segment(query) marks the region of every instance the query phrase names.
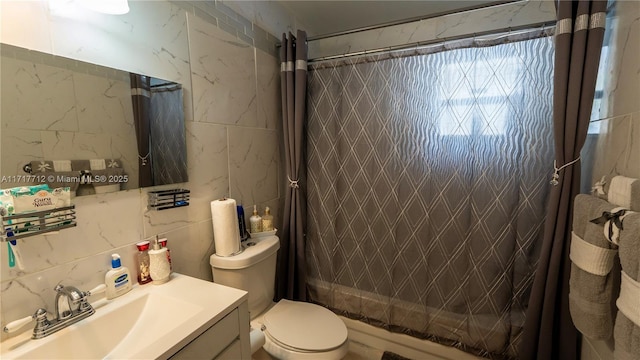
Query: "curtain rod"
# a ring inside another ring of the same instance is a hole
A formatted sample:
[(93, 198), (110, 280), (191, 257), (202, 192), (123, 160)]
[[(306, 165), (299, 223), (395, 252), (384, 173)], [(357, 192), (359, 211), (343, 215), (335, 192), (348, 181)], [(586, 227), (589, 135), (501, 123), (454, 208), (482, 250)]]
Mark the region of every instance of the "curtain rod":
[(414, 48), (417, 48), (440, 43), (478, 37), (483, 36), (496, 34), (504, 32), (510, 32), (531, 29), (539, 28), (543, 29), (555, 26), (557, 22), (554, 21), (550, 22), (544, 22), (500, 29), (491, 30), (470, 34), (466, 34), (448, 37), (397, 45), (384, 47), (368, 50), (355, 51), (355, 52), (326, 56), (307, 60), (308, 64), (324, 61), (363, 55), (369, 55), (377, 53), (396, 51)]
[[(470, 6), (451, 12), (441, 12), (432, 14), (425, 16), (420, 16), (373, 25), (325, 34), (308, 37), (306, 42), (321, 40), (327, 38), (345, 35), (388, 27), (426, 20), (442, 16), (490, 7), (509, 3), (520, 2), (525, 2), (529, 0), (512, 0), (506, 1), (495, 1), (478, 6)], [(276, 43), (276, 48), (281, 48), (281, 42)]]

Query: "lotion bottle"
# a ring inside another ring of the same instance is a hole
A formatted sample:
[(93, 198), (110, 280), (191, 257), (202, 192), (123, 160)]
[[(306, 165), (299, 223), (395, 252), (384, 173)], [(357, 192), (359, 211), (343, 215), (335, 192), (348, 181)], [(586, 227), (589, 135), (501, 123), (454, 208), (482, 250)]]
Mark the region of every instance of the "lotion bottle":
[(250, 223), (251, 233), (258, 233), (263, 231), (262, 217), (258, 214), (257, 207), (258, 206), (254, 205), (253, 213), (251, 217), (250, 218)]
[(266, 206), (264, 214), (262, 217), (262, 231), (270, 231), (274, 230), (273, 221), (273, 217), (270, 213), (270, 208)]
[(112, 254), (112, 258), (111, 262), (112, 268), (105, 274), (106, 296), (107, 299), (112, 299), (122, 295), (131, 290), (132, 286), (130, 273), (127, 267), (122, 266), (120, 256), (117, 254)]
[(167, 248), (161, 248), (157, 235), (156, 237), (153, 246), (152, 250), (149, 251), (150, 261), (150, 272), (152, 283), (157, 285), (162, 284), (168, 281), (170, 276), (170, 267), (169, 262), (167, 256)]

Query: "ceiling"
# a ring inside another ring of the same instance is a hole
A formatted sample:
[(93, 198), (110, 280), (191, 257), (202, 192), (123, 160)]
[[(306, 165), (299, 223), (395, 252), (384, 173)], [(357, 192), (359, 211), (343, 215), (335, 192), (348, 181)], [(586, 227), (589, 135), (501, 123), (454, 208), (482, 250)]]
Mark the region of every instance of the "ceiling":
[(419, 0), (407, 1), (401, 0), (397, 1), (389, 0), (384, 1), (376, 0), (371, 1), (357, 0), (334, 1), (324, 0), (282, 0), (277, 1), (290, 10), (306, 29), (310, 35), (323, 35), (370, 26), (384, 24), (401, 20), (433, 16), (514, 1), (478, 1), (466, 0), (444, 1)]

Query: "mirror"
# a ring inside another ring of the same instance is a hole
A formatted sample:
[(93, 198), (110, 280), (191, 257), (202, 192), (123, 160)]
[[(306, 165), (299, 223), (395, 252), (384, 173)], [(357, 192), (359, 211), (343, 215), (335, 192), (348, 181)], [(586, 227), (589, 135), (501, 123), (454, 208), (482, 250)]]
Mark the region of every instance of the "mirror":
[[(77, 171), (76, 164), (98, 170), (105, 169), (109, 175), (110, 165), (122, 168), (106, 187), (82, 183), (76, 186), (78, 195), (130, 189), (141, 187), (187, 182), (186, 145), (182, 89), (180, 84), (17, 47), (0, 43), (1, 85), (0, 89), (1, 163), (2, 188), (47, 182), (42, 174), (73, 164), (74, 169), (62, 169)], [(132, 79), (141, 79), (146, 86), (132, 86)], [(31, 174), (22, 169), (28, 164), (32, 164)], [(73, 189), (74, 184), (62, 184)]]

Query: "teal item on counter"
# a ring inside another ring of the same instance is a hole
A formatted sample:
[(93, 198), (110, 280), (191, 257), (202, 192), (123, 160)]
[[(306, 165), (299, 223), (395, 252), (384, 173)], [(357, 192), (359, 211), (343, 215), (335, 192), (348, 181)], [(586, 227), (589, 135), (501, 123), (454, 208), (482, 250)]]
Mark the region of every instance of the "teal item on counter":
[(42, 190), (51, 191), (51, 190), (47, 184), (40, 184), (42, 185), (25, 186), (12, 188), (10, 189), (11, 195), (15, 197), (27, 195), (33, 195)]
[(12, 249), (11, 245), (8, 241), (7, 243), (8, 261), (9, 268), (11, 268), (15, 267), (15, 256)]

